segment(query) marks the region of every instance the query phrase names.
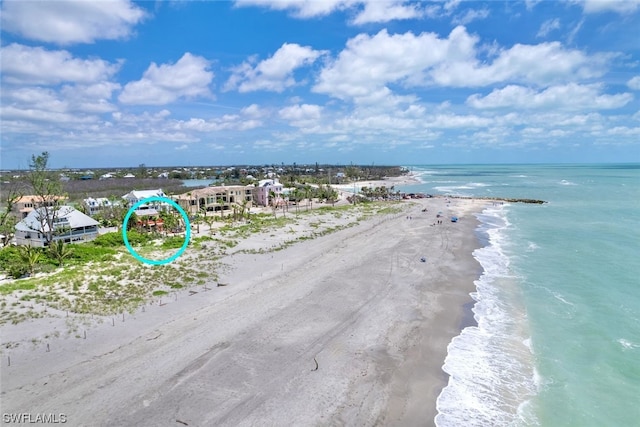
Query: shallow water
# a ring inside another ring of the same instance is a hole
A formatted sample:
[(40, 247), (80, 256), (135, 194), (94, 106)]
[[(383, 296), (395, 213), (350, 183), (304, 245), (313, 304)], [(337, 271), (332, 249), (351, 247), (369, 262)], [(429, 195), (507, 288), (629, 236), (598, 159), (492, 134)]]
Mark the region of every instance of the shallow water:
[(547, 200), (545, 205), (507, 204), (487, 209), (479, 218), (481, 222), (478, 232), (488, 245), (473, 253), (484, 268), (484, 274), (476, 283), (474, 315), (478, 325), (465, 328), (451, 343), (444, 367), (451, 379), (438, 400), (439, 414), (436, 419), (437, 425), (522, 425), (567, 426), (637, 425), (640, 413), (637, 397), (640, 393), (640, 168), (638, 164), (608, 165), (412, 166), (424, 183), (403, 190), (471, 196), (532, 198)]

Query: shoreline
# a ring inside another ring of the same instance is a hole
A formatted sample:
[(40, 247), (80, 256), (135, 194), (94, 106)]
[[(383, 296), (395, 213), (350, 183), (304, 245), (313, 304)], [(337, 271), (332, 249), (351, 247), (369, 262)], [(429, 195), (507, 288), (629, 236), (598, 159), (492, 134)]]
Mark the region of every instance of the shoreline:
[[(465, 308), (482, 269), (471, 253), (480, 245), (476, 233), (478, 221), (472, 214), (481, 211), (487, 202), (438, 198), (403, 203), (405, 212), (367, 219), (358, 225), (268, 254), (234, 254), (222, 260), (227, 265), (219, 281), (230, 285), (189, 296), (188, 290), (176, 293), (176, 300), (127, 316), (126, 321), (105, 322), (90, 329), (88, 339), (52, 338), (49, 353), (40, 346), (3, 349), (3, 358), (12, 355), (12, 366), (1, 360), (3, 411), (27, 412), (66, 411), (70, 423), (104, 424), (115, 421), (145, 425), (174, 423), (178, 419), (190, 424), (247, 425), (257, 422), (282, 423), (284, 419), (303, 426), (321, 423), (412, 424), (434, 419), (436, 399), (449, 378), (442, 368), (450, 340), (465, 326)], [(436, 211), (447, 211), (443, 225), (432, 225)], [(449, 212), (461, 218), (457, 224), (447, 222)], [(8, 329), (21, 326), (2, 325), (3, 341)], [(46, 319), (31, 321), (42, 326)], [(84, 395), (81, 403), (73, 399)], [(418, 261), (424, 254), (427, 262)]]

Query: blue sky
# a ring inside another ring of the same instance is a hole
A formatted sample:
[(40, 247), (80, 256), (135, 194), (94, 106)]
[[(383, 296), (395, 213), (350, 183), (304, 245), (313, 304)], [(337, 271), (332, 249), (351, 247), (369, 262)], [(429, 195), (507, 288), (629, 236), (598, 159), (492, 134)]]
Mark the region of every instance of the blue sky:
[(1, 168), (26, 168), (30, 155), (49, 150), (54, 167), (83, 167), (250, 164), (293, 163), (420, 164), (453, 163), (612, 162), (640, 162), (640, 1), (466, 1), (338, 0), (316, 1), (272, 0), (131, 2), (125, 0), (76, 2), (2, 1), (1, 6)]

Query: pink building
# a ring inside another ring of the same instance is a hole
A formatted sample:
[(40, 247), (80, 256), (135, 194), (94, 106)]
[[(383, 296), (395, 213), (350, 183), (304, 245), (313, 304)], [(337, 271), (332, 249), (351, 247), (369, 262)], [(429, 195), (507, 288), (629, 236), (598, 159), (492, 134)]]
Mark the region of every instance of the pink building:
[(253, 196), (255, 204), (259, 206), (269, 206), (269, 197), (271, 192), (275, 193), (276, 201), (282, 200), (283, 185), (276, 180), (278, 179), (268, 179), (259, 181), (258, 185), (253, 189)]

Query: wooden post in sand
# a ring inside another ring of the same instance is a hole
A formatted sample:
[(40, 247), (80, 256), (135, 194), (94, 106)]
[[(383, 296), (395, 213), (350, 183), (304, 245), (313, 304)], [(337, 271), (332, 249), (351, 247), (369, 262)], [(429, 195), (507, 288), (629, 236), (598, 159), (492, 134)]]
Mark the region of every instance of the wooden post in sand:
[(112, 316), (112, 326), (115, 326), (115, 320)]
[(86, 341), (86, 330), (84, 330), (84, 338)]
[(47, 350), (45, 351), (49, 352), (50, 351), (50, 347), (48, 342), (47, 345)]
[(125, 314), (123, 311), (122, 316), (122, 322), (126, 321), (125, 320)]
[(11, 366), (10, 356), (7, 356), (8, 362), (8, 366)]

